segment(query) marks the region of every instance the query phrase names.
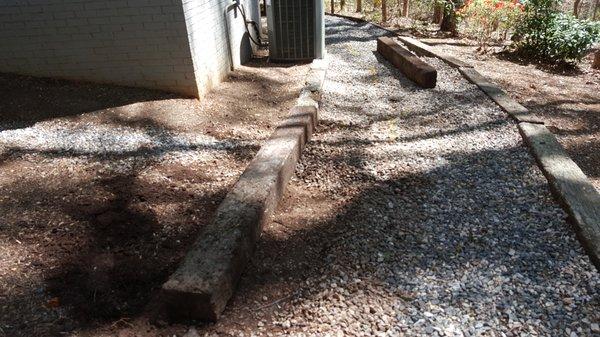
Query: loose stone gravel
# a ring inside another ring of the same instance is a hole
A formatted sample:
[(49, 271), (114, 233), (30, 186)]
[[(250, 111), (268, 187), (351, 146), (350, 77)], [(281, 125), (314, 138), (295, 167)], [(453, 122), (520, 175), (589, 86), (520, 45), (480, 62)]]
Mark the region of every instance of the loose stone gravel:
[[(464, 80), (458, 72), (436, 59), (424, 59), (438, 70), (438, 86), (432, 90), (422, 90), (413, 85), (375, 53), (377, 37), (386, 33), (373, 26), (327, 17), (327, 49), (331, 61), (325, 86), (320, 128), (304, 153), (291, 190), (306, 190), (307, 199), (293, 206), (307, 211), (292, 216), (281, 214), (277, 220), (284, 226), (301, 223), (306, 227), (289, 235), (289, 250), (319, 251), (304, 262), (310, 266), (292, 277), (301, 283), (292, 299), (273, 314), (273, 320), (260, 321), (254, 334), (269, 334), (280, 328), (282, 334), (303, 336), (591, 336), (598, 333), (600, 284), (597, 272), (584, 253), (562, 211), (550, 195), (546, 181), (523, 145), (515, 124), (476, 87)], [(324, 216), (317, 211), (319, 198), (326, 198), (333, 205), (330, 214)], [(294, 248), (293, 239), (303, 238), (302, 248)], [(277, 269), (278, 257), (266, 257), (276, 260), (264, 262)], [(265, 235), (276, 236), (267, 229)]]
[(195, 150), (199, 148), (222, 149), (233, 148), (236, 144), (227, 140), (219, 141), (212, 137), (194, 132), (171, 132), (164, 128), (157, 127), (152, 130), (145, 130), (131, 127), (110, 125), (84, 125), (74, 122), (60, 122), (56, 123), (38, 124), (30, 127), (4, 131), (0, 132), (0, 149), (7, 151), (36, 151), (62, 153), (97, 155), (103, 156), (117, 154), (123, 154), (143, 150), (147, 152), (168, 152), (172, 150)]

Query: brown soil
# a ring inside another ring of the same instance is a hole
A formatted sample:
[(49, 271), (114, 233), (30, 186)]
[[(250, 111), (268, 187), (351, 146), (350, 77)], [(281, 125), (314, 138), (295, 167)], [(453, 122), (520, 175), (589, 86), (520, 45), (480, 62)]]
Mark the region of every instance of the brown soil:
[[(52, 128), (66, 125), (74, 131), (97, 126), (126, 127), (143, 131), (149, 138), (181, 133), (206, 135), (235, 144), (225, 148), (165, 148), (109, 153), (54, 151), (0, 147), (2, 158), (0, 176), (0, 211), (3, 215), (0, 228), (0, 336), (110, 336), (179, 335), (188, 329), (183, 326), (157, 326), (149, 323), (148, 310), (157, 290), (177, 265), (229, 189), (281, 117), (285, 116), (297, 97), (308, 66), (271, 65), (261, 58), (244, 66), (200, 101), (155, 91), (26, 77), (6, 74), (0, 75), (0, 131), (17, 130), (31, 126)], [(183, 161), (176, 153), (185, 152), (192, 159)]]
[(545, 65), (531, 63), (508, 56), (502, 53), (480, 55), (469, 40), (426, 39), (425, 42), (432, 43), (438, 48), (475, 66), (477, 70), (498, 84), (514, 98), (544, 120), (549, 129), (556, 135), (569, 154), (591, 180), (597, 190), (600, 190), (600, 70), (592, 69), (593, 51), (575, 67), (552, 68)]

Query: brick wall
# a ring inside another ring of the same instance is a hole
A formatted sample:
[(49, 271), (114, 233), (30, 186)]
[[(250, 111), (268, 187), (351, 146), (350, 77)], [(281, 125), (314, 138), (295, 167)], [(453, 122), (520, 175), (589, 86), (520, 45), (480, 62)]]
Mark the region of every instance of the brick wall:
[[(101, 82), (160, 89), (198, 97), (227, 73), (228, 61), (224, 12), (228, 0), (1, 0), (0, 5), (0, 71), (20, 74)], [(232, 38), (236, 63), (240, 63), (240, 55), (249, 55), (249, 44), (241, 42), (244, 28), (242, 18), (230, 14)], [(240, 52), (240, 45), (245, 45)]]
[[(252, 48), (256, 48), (248, 39), (243, 19), (239, 10), (232, 8), (225, 15), (225, 10), (232, 1), (228, 0), (183, 0), (184, 16), (185, 16), (198, 87), (201, 93), (212, 87), (226, 76), (232, 62), (236, 66), (246, 61), (251, 55)], [(259, 22), (258, 0), (242, 0), (240, 4), (246, 8), (247, 19)], [(229, 44), (228, 41), (228, 30), (229, 32)], [(231, 47), (231, 58), (229, 53)]]

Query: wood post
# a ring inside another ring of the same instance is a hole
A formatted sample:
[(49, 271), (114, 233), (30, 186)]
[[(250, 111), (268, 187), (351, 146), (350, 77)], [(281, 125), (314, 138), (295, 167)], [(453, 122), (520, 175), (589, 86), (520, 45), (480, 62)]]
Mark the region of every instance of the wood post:
[(377, 51), (394, 66), (400, 70), (406, 77), (414, 82), (418, 85), (424, 88), (433, 88), (436, 86), (437, 72), (434, 68), (419, 58), (397, 43), (391, 37), (380, 37), (377, 41)]

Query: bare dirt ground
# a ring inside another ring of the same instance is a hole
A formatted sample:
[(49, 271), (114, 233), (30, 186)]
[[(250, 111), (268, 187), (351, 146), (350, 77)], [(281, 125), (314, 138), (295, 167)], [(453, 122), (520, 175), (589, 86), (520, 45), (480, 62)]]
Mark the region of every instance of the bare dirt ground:
[(241, 68), (200, 101), (155, 91), (34, 78), (4, 74), (0, 76), (0, 214), (0, 336), (106, 336), (173, 335), (187, 331), (186, 327), (149, 325), (146, 311), (156, 291), (176, 266), (229, 189), (278, 122), (295, 102), (307, 71), (307, 66), (270, 65), (260, 58)]

